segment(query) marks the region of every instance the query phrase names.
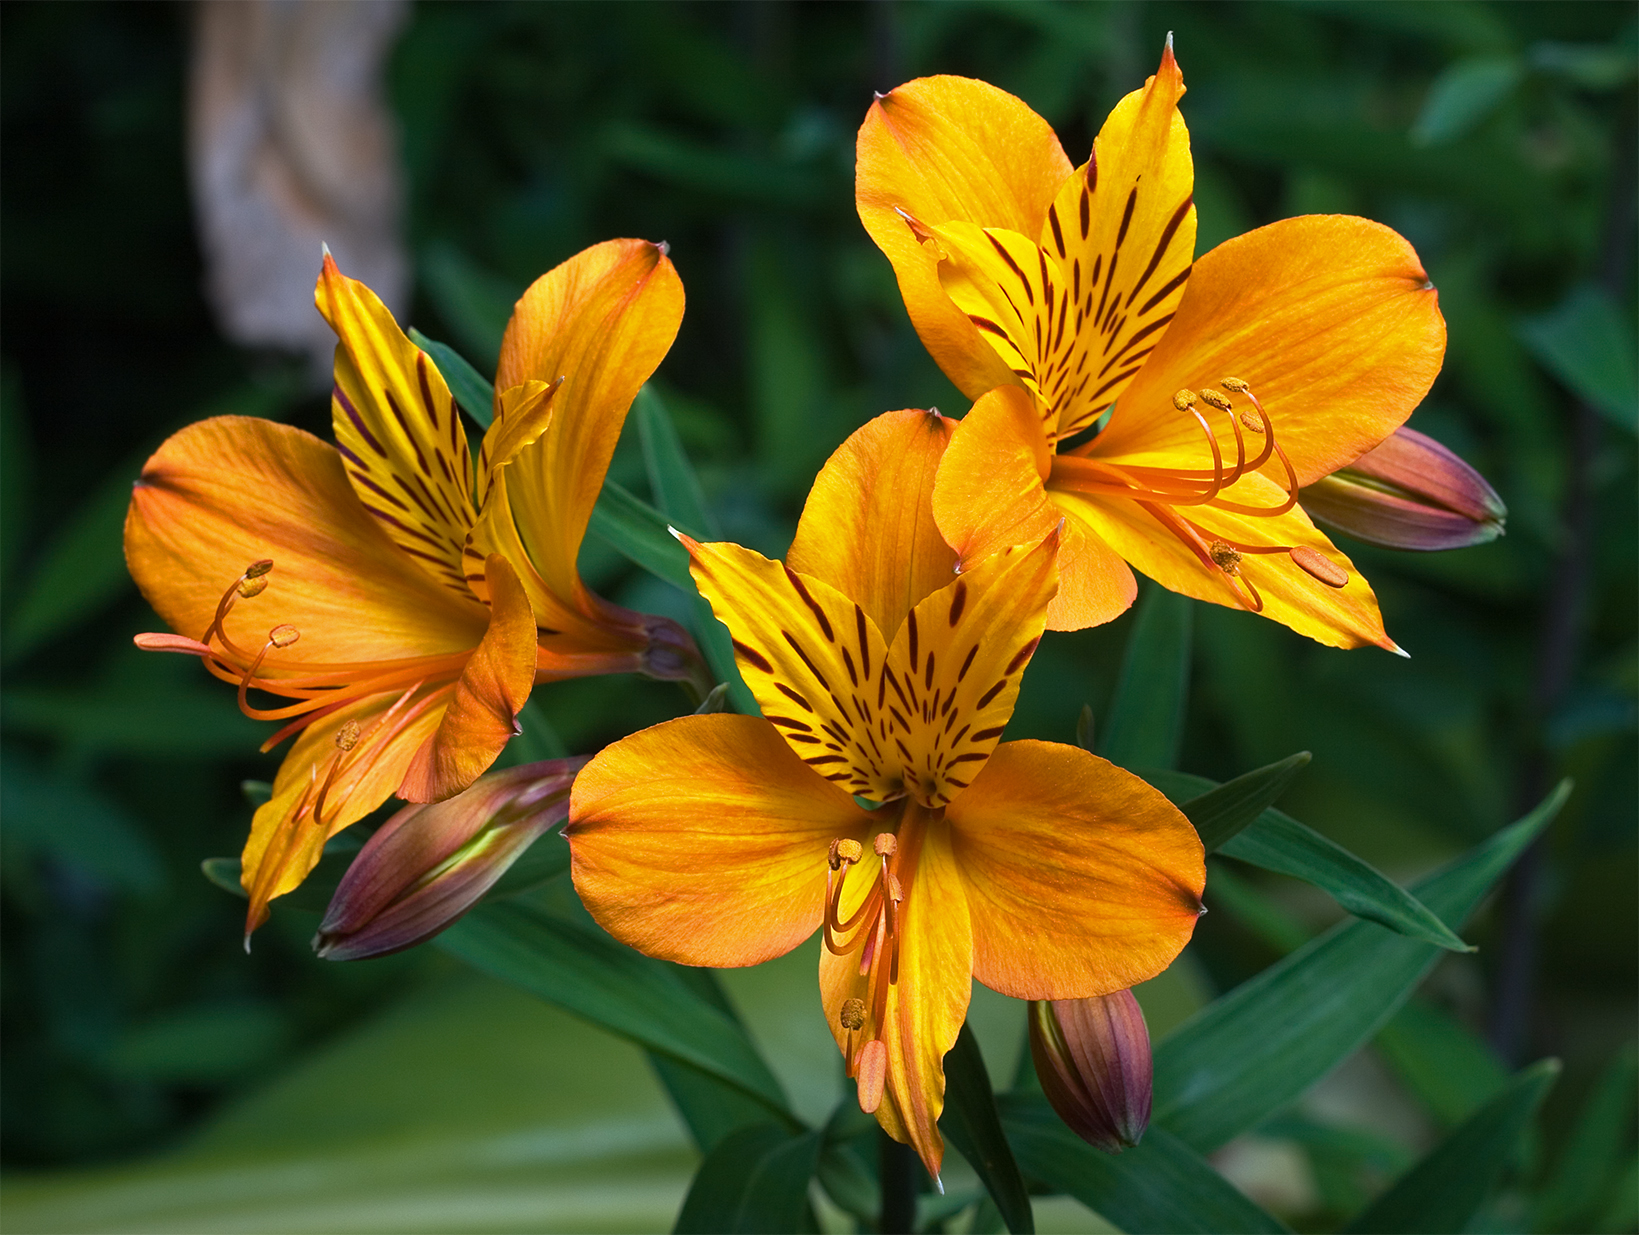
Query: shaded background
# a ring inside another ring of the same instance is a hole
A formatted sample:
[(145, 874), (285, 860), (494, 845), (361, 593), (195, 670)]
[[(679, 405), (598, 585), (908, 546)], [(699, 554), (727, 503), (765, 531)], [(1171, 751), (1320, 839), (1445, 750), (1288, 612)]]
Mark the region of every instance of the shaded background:
[[(384, 79), (397, 144), (402, 248), (407, 319), (491, 372), (510, 304), (531, 279), (586, 245), (619, 234), (667, 240), (690, 299), (681, 335), (657, 377), (727, 537), (781, 553), (815, 469), (851, 429), (888, 407), (966, 405), (920, 349), (883, 259), (852, 212), (852, 137), (875, 91), (930, 71), (974, 74), (1020, 95), (1052, 123), (1079, 162), (1109, 107), (1151, 71), (1169, 29), (1185, 72), (1202, 251), (1244, 229), (1301, 212), (1358, 212), (1401, 230), (1431, 270), (1451, 332), (1446, 369), (1413, 422), (1482, 469), (1510, 507), (1507, 537), (1478, 549), (1415, 557), (1348, 544), (1410, 659), (1326, 649), (1252, 616), (1198, 604), (1185, 769), (1221, 779), (1304, 748), (1316, 758), (1281, 805), (1400, 879), (1426, 869), (1509, 821), (1564, 773), (1578, 778), (1572, 801), (1484, 918), (1478, 955), (1445, 959), (1420, 998), (1460, 1071), (1559, 1054), (1567, 1062), (1525, 1182), (1555, 1162), (1634, 1030), (1639, 934), (1635, 718), (1634, 61), (1633, 6), (1601, 3), (913, 4), (420, 5), (404, 10)], [(118, 535), (133, 475), (164, 435), (202, 416), (234, 411), (285, 420), (328, 436), (328, 401), (303, 354), (230, 344), (210, 304), (187, 162), (188, 71), (196, 11), (172, 5), (9, 4), (0, 9), (3, 598), (4, 1163), (15, 1175), (116, 1163), (159, 1151), (257, 1158), (304, 1141), (341, 1156), (390, 1124), (402, 1151), (368, 1150), (382, 1180), (416, 1176), (414, 1128), (439, 1126), (440, 1145), (514, 1146), (475, 1154), (468, 1178), (591, 1144), (578, 1118), (599, 1121), (611, 1155), (562, 1190), (447, 1212), (427, 1229), (538, 1229), (547, 1211), (568, 1227), (666, 1225), (692, 1167), (636, 1051), (541, 1006), (468, 978), (430, 949), (356, 966), (319, 963), (306, 947), (317, 918), (279, 907), (248, 958), (238, 946), (243, 906), (198, 875), (201, 858), (238, 852), (250, 814), (238, 784), (271, 777), (277, 756), (254, 756), (261, 733), (190, 659), (139, 655), (129, 636), (157, 625), (124, 574)], [(1341, 1156), (1290, 1130), (1235, 1149), (1219, 1165), (1291, 1220), (1321, 1227), (1414, 1147), (1464, 1114), (1383, 1041), (1320, 1122), (1378, 1137)], [(1204, 919), (1173, 994), (1187, 1002), (1234, 985), (1331, 920), (1336, 908), (1311, 890), (1223, 862), (1219, 912)], [(1107, 707), (1129, 621), (1044, 641), (1008, 735), (1070, 740), (1081, 705)], [(689, 707), (675, 687), (622, 677), (544, 687), (536, 694), (570, 750), (586, 751)], [(1516, 1218), (1554, 1229), (1633, 1229), (1631, 1098), (1594, 1149), (1587, 1205)], [(777, 1062), (792, 1016), (811, 1016), (804, 962), (732, 988)], [(682, 597), (590, 539), (582, 563), (589, 582), (624, 604), (685, 617)], [(117, 1210), (71, 1210), (79, 1183), (52, 1183), (65, 1230), (120, 1223)], [(406, 1214), (341, 1207), (318, 1226), (405, 1230)], [(624, 442), (611, 476), (642, 495), (647, 487), (636, 445)], [(828, 1100), (830, 1074), (786, 1079)], [(171, 1172), (172, 1190), (215, 1185)]]

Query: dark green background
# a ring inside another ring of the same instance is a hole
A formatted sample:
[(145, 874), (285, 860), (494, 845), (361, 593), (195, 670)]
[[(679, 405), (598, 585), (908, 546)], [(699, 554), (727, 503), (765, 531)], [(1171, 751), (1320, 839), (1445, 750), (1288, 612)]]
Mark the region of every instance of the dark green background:
[[(1445, 371), (1412, 423), (1455, 448), (1490, 477), (1511, 510), (1506, 538), (1477, 549), (1423, 557), (1345, 546), (1377, 588), (1389, 630), (1412, 658), (1325, 649), (1253, 616), (1197, 605), (1190, 717), (1181, 767), (1220, 779), (1305, 748), (1316, 758), (1281, 805), (1401, 879), (1495, 831), (1566, 773), (1577, 794), (1479, 930), (1480, 953), (1444, 962), (1427, 995), (1514, 1063), (1557, 1053), (1568, 1069), (1545, 1114), (1550, 1146), (1635, 1023), (1636, 891), (1635, 434), (1597, 395), (1633, 379), (1633, 6), (1617, 3), (420, 5), (404, 31), (389, 77), (408, 174), (415, 324), (490, 370), (511, 299), (535, 276), (591, 242), (623, 234), (668, 241), (689, 298), (682, 332), (658, 379), (727, 536), (768, 552), (783, 551), (813, 472), (850, 430), (889, 407), (965, 405), (920, 348), (882, 258), (852, 210), (852, 138), (873, 91), (930, 71), (974, 74), (1018, 94), (1052, 122), (1077, 162), (1113, 101), (1142, 83), (1170, 29), (1186, 76), (1203, 250), (1243, 229), (1300, 212), (1357, 212), (1396, 227), (1416, 245), (1440, 293), (1451, 336)], [(3, 281), (4, 1163), (26, 1169), (103, 1161), (162, 1146), (449, 963), (421, 952), (361, 965), (325, 965), (306, 950), (312, 919), (278, 911), (248, 959), (238, 946), (242, 906), (198, 876), (200, 858), (238, 852), (249, 816), (238, 781), (272, 776), (257, 730), (190, 659), (139, 655), (128, 637), (156, 623), (125, 577), (117, 538), (131, 478), (167, 432), (227, 410), (277, 417), (328, 436), (328, 408), (288, 358), (244, 353), (219, 338), (205, 305), (182, 158), (189, 10), (163, 4), (10, 4), (3, 21)], [(1081, 704), (1107, 708), (1130, 617), (1043, 643), (1009, 734), (1070, 740)], [(624, 679), (546, 686), (537, 695), (572, 750), (585, 751), (688, 707), (675, 688)], [(1628, 368), (1556, 359), (1532, 330), (1587, 284), (1615, 301)], [(1191, 948), (1212, 985), (1223, 990), (1274, 959), (1279, 933), (1228, 912), (1208, 916)], [(592, 542), (582, 563), (593, 584), (626, 604), (684, 615), (683, 598)], [(1304, 931), (1329, 921), (1326, 904), (1255, 878)], [(1518, 83), (1489, 103), (1461, 65), (1521, 64)], [(625, 442), (612, 475), (644, 493), (641, 457)]]

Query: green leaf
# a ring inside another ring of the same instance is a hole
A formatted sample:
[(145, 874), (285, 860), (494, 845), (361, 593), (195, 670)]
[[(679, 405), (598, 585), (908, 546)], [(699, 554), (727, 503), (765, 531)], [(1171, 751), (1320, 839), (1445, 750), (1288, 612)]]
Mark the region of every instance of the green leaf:
[(1189, 677), (1192, 612), (1190, 599), (1151, 583), (1137, 607), (1099, 753), (1122, 767), (1174, 768), (1179, 752)]
[(677, 1233), (752, 1232), (815, 1232), (819, 1228), (808, 1200), (808, 1186), (817, 1166), (821, 1137), (819, 1132), (794, 1133), (777, 1125), (765, 1123), (739, 1129), (723, 1139), (699, 1166), (674, 1228)]
[(1473, 1218), (1512, 1155), (1535, 1112), (1562, 1069), (1558, 1059), (1545, 1059), (1521, 1071), (1503, 1092), (1469, 1118), (1346, 1227), (1346, 1231), (1388, 1235), (1436, 1231), (1462, 1231)]
[[(741, 1088), (724, 1082), (714, 1074), (670, 1056), (650, 1051), (647, 1058), (699, 1149), (708, 1154), (730, 1134), (751, 1124), (766, 1124), (771, 1114), (766, 1104), (751, 1097)], [(791, 1131), (801, 1126), (792, 1121)]]
[(1442, 1009), (1413, 998), (1384, 1026), (1373, 1045), (1419, 1100), (1447, 1127), (1457, 1124), (1508, 1084), (1508, 1071), (1487, 1045)]
[(1152, 1126), (1138, 1146), (1114, 1156), (1093, 1148), (1068, 1129), (1041, 1095), (1005, 1094), (997, 1096), (1003, 1124), (1023, 1170), (1050, 1188), (1071, 1195), (1123, 1230), (1181, 1232), (1282, 1232), (1288, 1229), (1233, 1187), (1194, 1150), (1162, 1129)]
[(132, 587), (123, 555), (123, 524), (131, 499), (132, 483), (147, 456), (145, 452), (121, 465), (77, 507), (70, 519), (52, 535), (32, 573), (17, 591), (16, 605), (10, 607), (4, 633), (4, 659), (11, 664), (56, 635), (89, 618)]
[(1609, 295), (1594, 285), (1584, 284), (1574, 289), (1560, 305), (1544, 314), (1520, 321), (1516, 332), (1536, 359), (1569, 389), (1595, 407), (1613, 423), (1631, 432), (1639, 432), (1639, 374), (1633, 349), (1633, 326)]
[[(1392, 932), (1372, 922), (1344, 922), (1217, 1000), (1159, 1042), (1154, 1053), (1154, 1124), (1165, 1128), (1201, 1152), (1212, 1151), (1287, 1104), (1375, 1035), (1432, 968), (1440, 953), (1438, 946)], [(1555, 816), (1569, 793), (1570, 782), (1563, 782), (1537, 808), (1444, 869), (1419, 882), (1415, 889), (1426, 906), (1459, 927), (1512, 862)]]
[(429, 338), (412, 326), (407, 336), (432, 359), (456, 401), (480, 428), (488, 430), (493, 421), (494, 394), (493, 383), (485, 380), (481, 374), (452, 347)]
[[(362, 842), (356, 835), (344, 834), (328, 841), (319, 862), (296, 889), (272, 901), (273, 912), (296, 910), (308, 913), (324, 914), (342, 877), (361, 848)], [(202, 860), (200, 867), (205, 878), (219, 888), (241, 899), (249, 899), (241, 882), (241, 860), (235, 857), (212, 857)]]
[[(1530, 1230), (1567, 1230), (1592, 1229), (1589, 1225), (1599, 1214), (1602, 1202), (1611, 1195), (1622, 1165), (1622, 1151), (1631, 1145), (1636, 1075), (1639, 1071), (1634, 1045), (1630, 1043), (1618, 1052), (1603, 1072), (1579, 1113), (1545, 1187), (1538, 1197)], [(1629, 1185), (1628, 1195), (1631, 1199), (1635, 1190)], [(1613, 1225), (1600, 1229), (1618, 1229)]]
[(1034, 1219), (1026, 1188), (998, 1118), (993, 1090), (977, 1041), (965, 1021), (955, 1044), (945, 1057), (946, 1103), (939, 1125), (983, 1182), (1009, 1230), (1015, 1234), (1035, 1232)]
[(1075, 735), (1076, 745), (1090, 752), (1094, 749), (1094, 732), (1095, 724), (1093, 711), (1090, 705), (1083, 704), (1077, 720)]
[(107, 796), (72, 770), (41, 769), (8, 751), (0, 765), (0, 817), (4, 819), (3, 841), (8, 864), (21, 857), (15, 873), (33, 869), (32, 855), (45, 853), (83, 875), (90, 875), (105, 886), (148, 897), (165, 888), (166, 869), (142, 824), (117, 799)]
[(0, 367), (0, 584), (9, 589), (12, 570), (26, 542), (29, 527), (34, 467), (32, 442), (23, 404), (21, 375), (9, 362)]
[(709, 539), (720, 539), (720, 531), (714, 518), (707, 508), (703, 492), (667, 409), (652, 384), (645, 384), (640, 390), (631, 409), (637, 423), (648, 477), (659, 510), (674, 526), (698, 528)]
[(1311, 760), (1310, 752), (1300, 752), (1285, 759), (1242, 775), (1183, 803), (1179, 808), (1196, 828), (1208, 853), (1216, 852), (1255, 820), (1276, 801), (1295, 777)]
[(1464, 58), (1449, 66), (1435, 80), (1410, 134), (1413, 144), (1426, 147), (1448, 143), (1472, 131), (1506, 99), (1524, 77), (1524, 66), (1517, 58), (1502, 56)]
[(1226, 911), (1244, 927), (1282, 956), (1295, 951), (1306, 943), (1312, 935), (1295, 917), (1237, 874), (1225, 863), (1215, 860), (1208, 865), (1206, 896), (1209, 909)]
[[(1356, 916), (1453, 951), (1473, 950), (1426, 906), (1354, 854), (1272, 807), (1219, 848), (1221, 855), (1294, 877), (1326, 890), (1344, 908)], [(1211, 789), (1215, 782), (1189, 774), (1145, 769), (1144, 777), (1176, 803), (1187, 803)]]
[(789, 1117), (789, 1107), (778, 1083), (738, 1022), (702, 997), (673, 965), (646, 957), (614, 940), (590, 924), (518, 899), (483, 904), (437, 938), (437, 945), (479, 970), (512, 983), (650, 1049), (668, 1054), (732, 1083), (766, 1104), (775, 1117)]
[(422, 255), (418, 271), (422, 284), (443, 319), (454, 332), (464, 351), (492, 369), (498, 360), (503, 337), (515, 304), (525, 289), (484, 269), (455, 247), (440, 241), (429, 246)]

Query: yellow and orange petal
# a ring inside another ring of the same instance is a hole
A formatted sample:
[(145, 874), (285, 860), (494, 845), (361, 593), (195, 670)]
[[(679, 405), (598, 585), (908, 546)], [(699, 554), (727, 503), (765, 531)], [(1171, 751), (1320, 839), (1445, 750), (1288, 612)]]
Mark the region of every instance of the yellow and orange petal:
[[(1110, 423), (1084, 453), (1114, 461), (1142, 455), (1174, 458), (1182, 467), (1208, 467), (1198, 426), (1171, 405), (1175, 392), (1217, 384), (1227, 375), (1251, 386), (1264, 406), (1302, 486), (1350, 463), (1402, 424), (1430, 387), (1442, 364), (1446, 334), (1436, 295), (1411, 244), (1386, 226), (1351, 216), (1305, 216), (1274, 223), (1226, 242), (1199, 259), (1175, 319), (1115, 408)], [(1222, 422), (1214, 425), (1226, 453), (1234, 454), (1228, 428)], [(1276, 460), (1265, 470), (1284, 481)]]
[(786, 953), (813, 933), (823, 917), (828, 847), (838, 837), (867, 838), (871, 819), (848, 794), (820, 778), (796, 757), (767, 722), (759, 718), (716, 714), (679, 718), (640, 732), (605, 748), (578, 776), (571, 796), (569, 838), (574, 886), (591, 913), (613, 935), (650, 955), (686, 964), (731, 967), (752, 965)]
[(1000, 745), (966, 792), (953, 799), (947, 811), (953, 854), (962, 874), (972, 926), (974, 977), (996, 991), (1022, 999), (1082, 998), (1128, 988), (1164, 970), (1189, 940), (1199, 915), (1205, 876), (1203, 847), (1190, 822), (1158, 792), (1135, 776), (1079, 748), (1028, 740)]
[[(957, 424), (934, 411), (906, 410), (882, 414), (851, 435), (824, 465), (811, 488), (786, 561), (791, 570), (823, 581), (859, 605), (880, 630), (891, 637), (914, 606), (935, 590), (950, 583), (957, 561), (934, 522), (930, 500), (940, 461)], [(1009, 543), (1039, 542), (1050, 529)]]

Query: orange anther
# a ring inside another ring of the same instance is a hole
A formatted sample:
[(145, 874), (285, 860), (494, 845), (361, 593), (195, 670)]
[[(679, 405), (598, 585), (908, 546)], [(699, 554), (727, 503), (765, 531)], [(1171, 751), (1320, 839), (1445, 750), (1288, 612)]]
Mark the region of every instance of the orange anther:
[(886, 1046), (881, 1040), (873, 1039), (862, 1047), (857, 1064), (857, 1078), (859, 1103), (862, 1111), (873, 1115), (882, 1101), (886, 1070)]
[(269, 573), (274, 567), (273, 559), (261, 559), (248, 566), (243, 576), (248, 579), (259, 578)]
[(258, 595), (266, 589), (268, 581), (265, 577), (244, 577), (237, 585), (237, 593), (239, 597), (248, 599)]
[(1297, 546), (1289, 550), (1290, 557), (1299, 567), (1319, 581), (1333, 588), (1342, 588), (1348, 583), (1349, 577), (1347, 572), (1319, 552), (1307, 546)]
[(355, 721), (349, 720), (335, 733), (335, 745), (342, 751), (351, 751), (359, 740), (361, 733), (360, 725)]
[(1208, 548), (1209, 555), (1214, 563), (1227, 574), (1233, 575), (1238, 574), (1242, 555), (1232, 546), (1221, 540), (1213, 540)]
[(1180, 411), (1188, 411), (1197, 401), (1197, 395), (1192, 391), (1186, 388), (1176, 392), (1172, 399), (1174, 407)]
[(1204, 389), (1201, 393), (1200, 398), (1209, 405), (1221, 411), (1227, 412), (1231, 410), (1231, 402), (1226, 396), (1213, 389)]
[(1253, 432), (1262, 435), (1267, 431), (1262, 418), (1249, 409), (1243, 409), (1239, 414), (1239, 420), (1246, 428)]
[(856, 1031), (864, 1026), (866, 1011), (866, 1003), (860, 998), (849, 998), (844, 1001), (839, 1012), (839, 1021), (842, 1027), (850, 1031)]
[(837, 870), (844, 864), (852, 864), (858, 861), (864, 852), (859, 842), (849, 838), (838, 838), (831, 843), (828, 856), (829, 869)]
[(300, 631), (292, 625), (282, 624), (271, 629), (267, 639), (274, 647), (282, 649), (293, 645), (300, 639)]
[(1249, 384), (1243, 380), (1235, 377), (1224, 377), (1219, 384), (1225, 389), (1237, 393), (1249, 390)]
[(879, 857), (890, 857), (897, 851), (897, 840), (895, 834), (884, 832), (878, 834), (873, 840), (873, 850)]

